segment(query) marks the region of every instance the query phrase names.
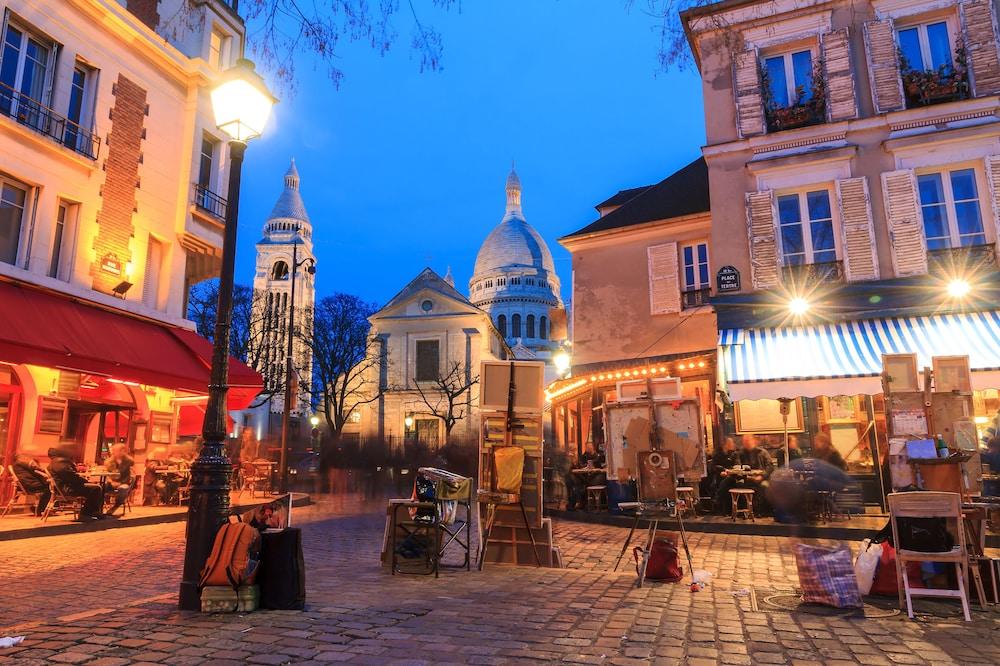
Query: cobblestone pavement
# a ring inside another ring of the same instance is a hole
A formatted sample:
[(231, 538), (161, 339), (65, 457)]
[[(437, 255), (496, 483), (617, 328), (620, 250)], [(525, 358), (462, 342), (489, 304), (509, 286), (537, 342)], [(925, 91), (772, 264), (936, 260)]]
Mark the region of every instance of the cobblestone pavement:
[[(260, 664), (348, 662), (377, 664), (562, 662), (628, 664), (1000, 664), (1000, 611), (974, 611), (975, 622), (965, 624), (955, 604), (917, 604), (932, 613), (911, 621), (887, 612), (892, 602), (866, 609), (864, 616), (784, 610), (767, 602), (786, 603), (797, 580), (790, 539), (706, 534), (689, 536), (696, 566), (716, 575), (709, 589), (692, 595), (685, 585), (652, 584), (636, 590), (634, 569), (609, 573), (626, 534), (622, 528), (561, 522), (555, 528), (566, 566), (560, 570), (490, 567), (485, 572), (445, 571), (441, 577), (391, 576), (376, 565), (384, 513), (381, 506), (363, 506), (354, 499), (329, 499), (295, 513), (304, 530), (307, 565), (308, 607), (305, 612), (265, 611), (242, 615), (182, 613), (174, 609), (182, 552), (183, 524), (172, 524), (0, 543), (0, 635), (27, 635), (21, 647), (0, 650), (0, 664), (84, 663), (106, 666), (133, 664)], [(748, 591), (752, 585), (762, 610), (752, 610)]]

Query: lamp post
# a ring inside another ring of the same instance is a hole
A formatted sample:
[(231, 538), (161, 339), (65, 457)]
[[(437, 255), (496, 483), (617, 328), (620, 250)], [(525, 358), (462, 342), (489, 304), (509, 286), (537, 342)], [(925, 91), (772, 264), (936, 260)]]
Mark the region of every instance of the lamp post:
[(293, 344), (295, 320), (295, 294), (296, 276), (299, 268), (305, 265), (305, 271), (311, 275), (315, 274), (315, 260), (309, 256), (301, 261), (297, 260), (299, 240), (297, 237), (293, 247), (293, 255), (292, 260), (288, 326), (286, 340), (286, 374), (285, 381), (279, 470), (280, 476), (280, 492), (285, 494), (288, 490), (288, 442), (292, 404), (293, 400), (297, 400), (297, 396), (293, 395), (292, 385), (295, 372), (293, 362)]
[(222, 74), (220, 83), (212, 90), (211, 99), (217, 126), (229, 136), (230, 165), (221, 270), (214, 336), (209, 395), (203, 426), (203, 443), (197, 459), (192, 465), (184, 563), (178, 606), (183, 610), (200, 610), (199, 577), (219, 527), (229, 514), (231, 465), (225, 451), (230, 331), (242, 162), (247, 142), (261, 134), (275, 100), (250, 61), (241, 59), (236, 65)]

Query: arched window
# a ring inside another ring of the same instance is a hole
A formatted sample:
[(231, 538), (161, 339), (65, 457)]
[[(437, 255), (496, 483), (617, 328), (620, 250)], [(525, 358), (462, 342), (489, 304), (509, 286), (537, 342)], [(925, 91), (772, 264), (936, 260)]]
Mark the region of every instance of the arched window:
[(539, 323), (539, 339), (547, 339), (547, 319), (545, 316), (541, 316)]
[(526, 337), (532, 340), (535, 336), (535, 315), (528, 315), (526, 319)]
[(521, 316), (518, 314), (514, 314), (512, 317), (512, 337), (516, 338), (520, 338), (522, 334), (521, 331)]
[(506, 322), (507, 324), (506, 316), (501, 314), (497, 319), (497, 327), (499, 332), (502, 337), (506, 337)]
[(284, 261), (278, 261), (272, 266), (271, 280), (286, 280), (289, 276), (289, 265)]

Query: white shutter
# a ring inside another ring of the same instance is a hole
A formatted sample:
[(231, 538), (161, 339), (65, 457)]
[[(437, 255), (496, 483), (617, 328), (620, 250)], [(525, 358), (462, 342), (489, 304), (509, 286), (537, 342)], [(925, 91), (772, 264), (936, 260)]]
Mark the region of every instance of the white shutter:
[(991, 196), (992, 208), (994, 215), (994, 222), (997, 235), (998, 243), (1000, 243), (1000, 155), (990, 155), (985, 158), (985, 171)]
[(865, 39), (870, 82), (875, 109), (877, 114), (902, 109), (905, 103), (904, 99), (897, 47), (892, 19), (887, 18), (865, 23)]
[(753, 289), (766, 289), (777, 286), (780, 281), (779, 254), (776, 235), (776, 227), (774, 217), (774, 201), (773, 190), (746, 193), (747, 223)]
[(852, 65), (848, 29), (844, 28), (821, 35), (824, 75), (826, 79), (828, 118), (833, 121), (855, 118), (857, 114), (857, 105), (854, 74)]
[(925, 274), (928, 269), (926, 245), (921, 213), (917, 197), (915, 175), (911, 169), (882, 173), (882, 181), (886, 218), (892, 246), (893, 265), (895, 277)]
[(681, 305), (679, 285), (679, 267), (678, 246), (676, 242), (670, 242), (659, 245), (647, 247), (650, 305), (650, 311), (652, 315), (676, 313), (681, 310)]
[(977, 97), (992, 95), (1000, 93), (1000, 57), (996, 16), (992, 0), (963, 0), (959, 4), (961, 21), (964, 34), (969, 68), (971, 70), (974, 93)]
[(846, 276), (848, 281), (876, 280), (880, 277), (875, 243), (868, 185), (865, 177), (837, 180), (836, 187), (841, 219), (842, 243)]
[(733, 71), (734, 83), (733, 87), (735, 98), (737, 127), (740, 137), (748, 137), (763, 134), (765, 130), (765, 124), (763, 104), (762, 85), (760, 77), (760, 68), (757, 49), (754, 48), (734, 54), (734, 66)]

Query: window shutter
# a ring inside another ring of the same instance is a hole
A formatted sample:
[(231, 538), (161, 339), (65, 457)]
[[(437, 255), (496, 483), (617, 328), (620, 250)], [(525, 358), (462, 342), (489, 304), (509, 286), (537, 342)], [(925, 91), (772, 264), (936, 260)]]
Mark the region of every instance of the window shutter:
[(985, 158), (985, 169), (991, 196), (995, 227), (997, 230), (997, 238), (1000, 239), (1000, 155), (990, 155)]
[(824, 70), (827, 92), (827, 107), (830, 120), (834, 121), (855, 118), (857, 114), (855, 83), (851, 59), (848, 28), (845, 28), (823, 34), (821, 38)]
[(882, 183), (885, 202), (885, 209), (892, 247), (893, 263), (895, 277), (902, 277), (927, 273), (928, 267), (925, 237), (917, 196), (915, 178), (912, 169), (882, 173)]
[(679, 288), (678, 251), (676, 242), (670, 242), (647, 248), (650, 302), (650, 311), (652, 315), (676, 313), (681, 310), (680, 293)]
[(845, 268), (848, 281), (874, 280), (880, 278), (874, 235), (869, 191), (866, 177), (838, 180), (836, 185), (842, 225), (842, 240)]
[(762, 86), (760, 78), (760, 68), (757, 49), (753, 48), (734, 55), (734, 88), (738, 133), (742, 138), (763, 134), (765, 131)]
[(904, 102), (897, 47), (892, 19), (887, 18), (865, 23), (865, 39), (867, 51), (869, 76), (873, 100), (876, 112), (881, 113), (902, 109)]
[(774, 199), (772, 190), (746, 193), (748, 236), (750, 254), (752, 282), (754, 289), (766, 289), (777, 286), (780, 281), (779, 258), (774, 219)]
[(977, 97), (992, 95), (1000, 93), (1000, 59), (996, 16), (993, 5), (993, 0), (962, 0), (959, 5), (969, 66), (972, 73), (974, 93)]

